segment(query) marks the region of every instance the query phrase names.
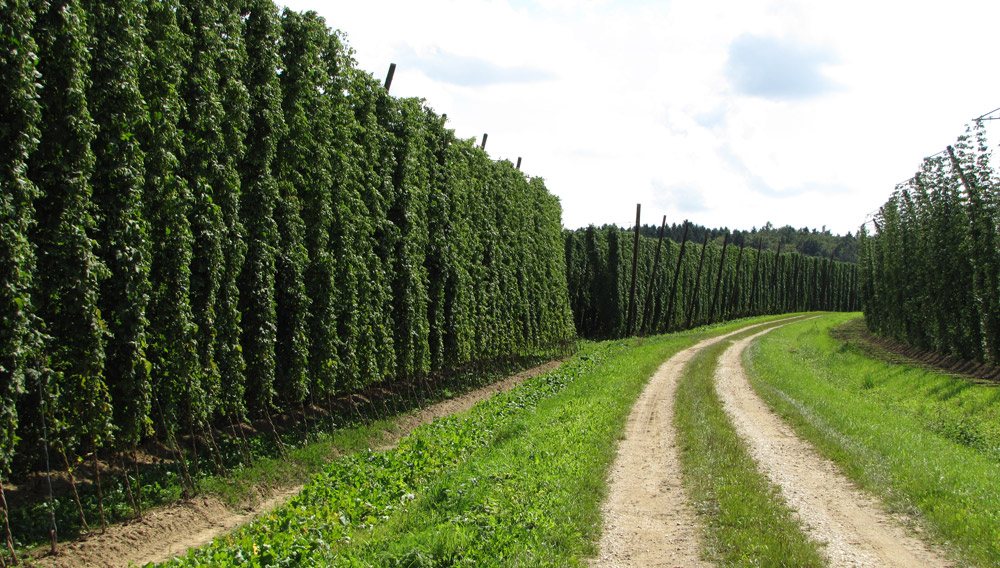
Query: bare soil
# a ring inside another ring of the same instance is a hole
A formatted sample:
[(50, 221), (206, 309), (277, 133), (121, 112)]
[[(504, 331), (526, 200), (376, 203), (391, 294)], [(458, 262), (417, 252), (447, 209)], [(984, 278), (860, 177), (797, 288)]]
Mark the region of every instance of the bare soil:
[(885, 567), (943, 567), (955, 565), (903, 530), (900, 520), (887, 514), (877, 501), (857, 489), (832, 462), (821, 457), (809, 443), (797, 437), (793, 430), (771, 411), (752, 389), (742, 364), (742, 354), (751, 341), (768, 330), (737, 342), (723, 353), (715, 377), (720, 398), (739, 434), (748, 444), (751, 454), (772, 483), (780, 487), (782, 495), (808, 528), (811, 538), (826, 544), (824, 551), (832, 566)]
[(699, 521), (682, 484), (680, 460), (673, 423), (676, 386), (685, 366), (699, 351), (726, 338), (750, 328), (743, 328), (731, 333), (705, 340), (674, 355), (656, 371), (635, 404), (626, 424), (624, 437), (619, 444), (617, 456), (609, 474), (609, 493), (602, 507), (604, 526), (599, 555), (591, 564), (603, 568), (648, 567), (700, 567), (712, 565), (701, 560)]
[[(186, 553), (189, 548), (201, 546), (287, 501), (302, 489), (301, 485), (274, 488), (257, 487), (258, 498), (255, 503), (234, 511), (216, 497), (205, 495), (147, 512), (143, 519), (110, 526), (105, 533), (93, 532), (72, 542), (60, 544), (57, 555), (40, 555), (31, 561), (31, 565), (44, 568), (115, 567), (161, 562)], [(389, 431), (385, 431), (379, 449), (391, 449), (404, 437), (421, 425), (442, 417), (469, 409), (477, 402), (502, 391), (508, 390), (529, 378), (558, 367), (563, 360), (556, 360), (529, 369), (492, 384), (399, 417)]]

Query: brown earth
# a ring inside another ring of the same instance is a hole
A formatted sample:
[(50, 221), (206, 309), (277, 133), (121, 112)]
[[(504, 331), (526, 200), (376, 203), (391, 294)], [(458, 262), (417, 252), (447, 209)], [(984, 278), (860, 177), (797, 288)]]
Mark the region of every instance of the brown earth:
[(742, 363), (743, 352), (752, 340), (771, 330), (767, 330), (734, 343), (720, 358), (715, 378), (720, 398), (740, 437), (745, 441), (763, 473), (781, 490), (781, 494), (807, 527), (811, 538), (825, 544), (823, 551), (833, 566), (884, 567), (945, 567), (954, 565), (919, 540), (907, 534), (899, 521), (886, 513), (876, 500), (857, 489), (835, 464), (821, 457), (809, 443), (797, 437), (794, 431), (767, 407), (752, 389)]
[[(60, 544), (58, 555), (41, 554), (30, 560), (32, 566), (49, 568), (100, 567), (116, 567), (161, 562), (183, 554), (190, 548), (203, 545), (287, 501), (302, 489), (301, 485), (274, 488), (259, 487), (257, 502), (240, 510), (228, 508), (217, 496), (205, 495), (154, 510), (145, 514), (143, 519), (110, 526), (104, 534), (95, 532), (68, 543)], [(508, 390), (529, 378), (558, 367), (563, 361), (555, 360), (518, 373), (492, 384), (399, 417), (390, 430), (384, 432), (379, 449), (389, 449), (419, 426), (439, 418), (469, 409), (477, 402), (502, 391)]]

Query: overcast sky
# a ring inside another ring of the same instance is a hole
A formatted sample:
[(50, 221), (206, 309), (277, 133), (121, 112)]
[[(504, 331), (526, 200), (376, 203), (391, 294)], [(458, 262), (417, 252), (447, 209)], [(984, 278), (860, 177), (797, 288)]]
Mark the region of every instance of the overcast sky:
[(636, 203), (642, 203), (643, 223), (692, 221), (703, 225), (747, 229), (765, 224), (826, 227), (836, 233), (852, 232), (887, 199), (896, 184), (912, 176), (922, 159), (951, 144), (971, 120), (1000, 106), (997, 34), (1000, 30), (1000, 3), (993, 0), (906, 1), (850, 0), (618, 0), (289, 0), (284, 4), (297, 11), (315, 10), (346, 35), (360, 67), (383, 80), (390, 63), (397, 63), (392, 95), (422, 97), (464, 139), (489, 134), (486, 149), (493, 159), (523, 159), (522, 171), (544, 178), (550, 191), (561, 198), (566, 228), (608, 223), (632, 226)]

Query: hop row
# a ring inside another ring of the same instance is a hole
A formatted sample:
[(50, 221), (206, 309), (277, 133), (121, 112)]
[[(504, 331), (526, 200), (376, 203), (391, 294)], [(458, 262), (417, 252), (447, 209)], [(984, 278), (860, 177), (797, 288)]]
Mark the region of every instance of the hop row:
[(984, 127), (981, 120), (944, 151), (925, 159), (917, 173), (908, 181), (898, 186), (890, 198), (872, 218), (873, 231), (863, 226), (859, 264), (861, 268), (861, 291), (867, 325), (874, 333), (911, 344), (921, 349), (972, 361), (1000, 365), (1000, 235), (996, 229), (1000, 224), (1000, 182), (991, 164)]
[(15, 458), (36, 459), (41, 440), (78, 454), (106, 447), (127, 448), (154, 434), (200, 429), (225, 417), (240, 420), (384, 381), (418, 377), (563, 342), (574, 335), (566, 290), (560, 206), (539, 178), (529, 179), (506, 161), (494, 162), (470, 140), (458, 140), (442, 118), (418, 100), (392, 98), (373, 77), (357, 69), (349, 46), (314, 13), (280, 12), (272, 0), (11, 0), (0, 13), (0, 84), (3, 124), (0, 128), (0, 397), (0, 474), (8, 471)]
[[(635, 241), (631, 232), (614, 226), (590, 227), (565, 233), (569, 296), (577, 330), (582, 336), (600, 338), (623, 337), (639, 333), (664, 333), (737, 318), (800, 311), (853, 311), (859, 308), (857, 265), (794, 253), (760, 251), (760, 239), (747, 238), (732, 244), (727, 233), (716, 242), (695, 243), (686, 239), (686, 230), (680, 243), (641, 236)], [(632, 290), (633, 269), (635, 276), (635, 294)]]

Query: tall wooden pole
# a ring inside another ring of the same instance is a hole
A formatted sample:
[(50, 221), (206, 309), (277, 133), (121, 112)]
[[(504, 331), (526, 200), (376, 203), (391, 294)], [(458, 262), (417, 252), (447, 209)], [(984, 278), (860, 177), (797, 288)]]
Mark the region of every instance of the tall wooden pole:
[(675, 271), (670, 295), (666, 320), (665, 330), (669, 332), (671, 325), (673, 310), (675, 303), (676, 295), (679, 279), (689, 227), (689, 223), (685, 219), (681, 246)]
[(653, 288), (653, 284), (658, 270), (658, 266), (660, 258), (662, 244), (665, 232), (665, 227), (666, 215), (664, 215), (659, 233), (658, 243), (655, 255), (653, 268), (650, 276), (644, 303), (643, 316), (640, 326), (640, 333), (645, 334), (649, 315), (649, 310)]
[(723, 307), (723, 319), (727, 318), (732, 312), (738, 295), (739, 287), (739, 271), (741, 266), (745, 245), (745, 241), (741, 243), (736, 266), (734, 272), (733, 287), (729, 301), (726, 306)]
[(709, 238), (709, 231), (706, 227), (702, 251), (699, 262), (695, 285), (688, 312), (686, 323), (686, 329), (690, 329), (692, 326), (693, 314), (697, 302), (700, 285), (701, 276)]
[[(781, 249), (783, 242), (779, 240), (779, 243), (776, 256), (775, 261), (774, 269), (772, 275), (772, 279), (770, 287), (770, 292), (773, 296), (774, 300), (777, 300), (777, 296), (775, 288), (777, 283), (778, 265), (780, 259)], [(771, 302), (772, 310), (777, 302)]]
[(636, 217), (634, 229), (634, 236), (633, 255), (630, 284), (629, 303), (628, 314), (626, 326), (626, 336), (632, 336), (636, 315), (635, 298), (638, 256), (641, 204), (637, 204), (636, 211)]
[(727, 230), (724, 237), (724, 242), (721, 255), (716, 283), (707, 323), (712, 324), (716, 307), (722, 282), (724, 266), (725, 256), (730, 234)]
[(384, 87), (386, 91), (389, 91), (393, 78), (396, 67), (396, 63), (391, 63), (384, 83)]
[(760, 236), (758, 240), (757, 255), (754, 271), (754, 278), (751, 290), (750, 303), (749, 309), (747, 315), (753, 315), (753, 310), (755, 306), (755, 300), (757, 285), (759, 278), (759, 266), (762, 254), (761, 255), (762, 245), (762, 236)]

